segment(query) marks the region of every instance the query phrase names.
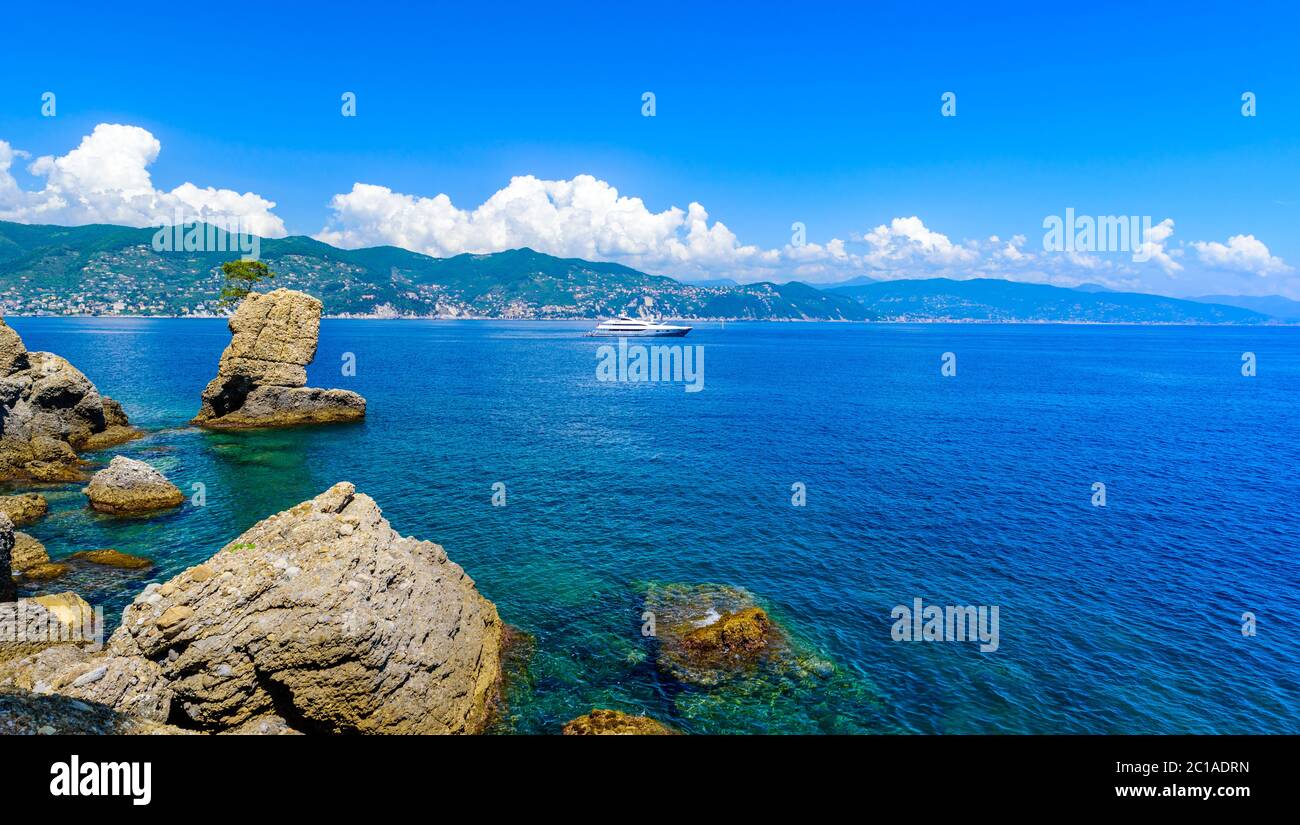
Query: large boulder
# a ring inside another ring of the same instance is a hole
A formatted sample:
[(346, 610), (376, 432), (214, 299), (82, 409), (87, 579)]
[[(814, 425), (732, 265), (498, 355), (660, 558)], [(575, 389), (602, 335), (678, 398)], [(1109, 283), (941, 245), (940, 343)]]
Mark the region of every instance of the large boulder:
[(96, 473), (83, 492), (88, 497), (90, 505), (96, 511), (116, 515), (124, 515), (144, 513), (175, 507), (183, 502), (185, 495), (160, 472), (145, 462), (116, 456), (108, 467)]
[(19, 531), (15, 531), (11, 560), (11, 572), (16, 575), (24, 573), (34, 567), (50, 563), (51, 559), (43, 544), (29, 534)]
[(245, 297), (228, 323), (233, 338), (221, 357), (217, 375), (202, 392), (202, 408), (192, 423), (211, 428), (257, 428), (357, 420), (364, 417), (366, 402), (360, 395), (349, 391), (306, 388), (306, 367), (314, 358), (318, 343), (322, 302), (301, 292), (279, 288), (266, 294), (252, 293)]
[(65, 666), (41, 679), (55, 691), (160, 721), (170, 719), (187, 727), (215, 732), (234, 731), (373, 733), (474, 733), (485, 727), (498, 689), (503, 626), (492, 603), (479, 594), (472, 581), (437, 544), (397, 535), (373, 501), (342, 482), (314, 499), (260, 522), (205, 562), (160, 585), (151, 584), (128, 607), (104, 654)]
[(80, 449), (97, 449), (127, 441), (140, 435), (129, 423), (119, 404), (101, 395), (86, 376), (61, 357), (48, 353), (27, 351), (18, 335), (0, 319), (0, 479), (25, 478), (41, 481), (75, 481), (84, 477), (75, 453)]
[(0, 496), (0, 513), (7, 515), (16, 527), (23, 527), (33, 523), (46, 515), (48, 511), (48, 503), (44, 497), (35, 493), (27, 493), (18, 495), (6, 496)]

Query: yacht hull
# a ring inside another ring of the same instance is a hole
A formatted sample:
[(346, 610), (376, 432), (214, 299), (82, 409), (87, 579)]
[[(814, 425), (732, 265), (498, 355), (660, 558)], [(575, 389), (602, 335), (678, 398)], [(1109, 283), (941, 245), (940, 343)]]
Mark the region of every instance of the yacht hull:
[(632, 331), (592, 331), (586, 334), (591, 337), (629, 338), (638, 337), (683, 337), (691, 331), (689, 327), (660, 330)]

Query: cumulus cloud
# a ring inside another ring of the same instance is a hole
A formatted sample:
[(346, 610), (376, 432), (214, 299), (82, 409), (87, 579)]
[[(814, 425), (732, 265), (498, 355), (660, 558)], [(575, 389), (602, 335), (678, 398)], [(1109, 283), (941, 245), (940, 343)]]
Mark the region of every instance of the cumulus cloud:
[(356, 183), (349, 193), (335, 195), (330, 204), (333, 214), (316, 238), (326, 242), (348, 248), (384, 243), (440, 257), (462, 253), (486, 253), (527, 246), (555, 255), (600, 260), (612, 259), (655, 268), (701, 270), (713, 267), (741, 267), (779, 260), (778, 252), (740, 243), (735, 234), (718, 220), (711, 223), (704, 207), (692, 201), (686, 210), (674, 207), (656, 213), (639, 198), (623, 196), (611, 185), (586, 174), (567, 180), (542, 180), (532, 176), (516, 177), (477, 208), (467, 210), (456, 207), (448, 196), (418, 197), (371, 184)]
[(974, 245), (966, 246), (954, 245), (947, 236), (927, 228), (918, 216), (895, 218), (887, 225), (879, 225), (862, 238), (870, 248), (864, 257), (872, 266), (889, 269), (900, 265), (916, 263), (943, 266), (974, 263), (979, 256)]
[[(460, 208), (445, 194), (424, 198), (361, 182), (331, 200), (332, 214), (316, 238), (346, 248), (388, 243), (435, 256), (495, 252), (525, 245), (553, 255), (617, 261), (651, 272), (685, 279), (727, 277), (743, 282), (763, 280), (829, 282), (866, 274), (879, 279), (934, 277), (995, 277), (1070, 286), (1092, 281), (1118, 289), (1155, 288), (1166, 278), (1183, 277), (1182, 248), (1171, 246), (1175, 221), (1167, 218), (1152, 226), (1129, 251), (1109, 253), (1039, 249), (1023, 234), (957, 241), (925, 223), (920, 216), (897, 217), (846, 239), (811, 241), (771, 248), (745, 243), (721, 221), (712, 220), (703, 205), (696, 203), (654, 211), (640, 198), (620, 193), (614, 186), (587, 174), (567, 180), (545, 180), (530, 176), (516, 177), (476, 208)], [(1204, 259), (1253, 263), (1257, 269), (1284, 266), (1252, 246), (1253, 238), (1233, 238), (1229, 245), (1195, 244)], [(1179, 282), (1191, 289), (1200, 276)]]
[(173, 223), (179, 215), (183, 221), (203, 220), (228, 225), (238, 219), (241, 230), (276, 238), (286, 234), (282, 220), (272, 213), (275, 203), (258, 195), (184, 183), (169, 191), (155, 189), (148, 168), (160, 154), (161, 144), (148, 130), (131, 125), (100, 124), (73, 149), (62, 156), (47, 155), (36, 158), (27, 168), (31, 175), (45, 179), (41, 190), (23, 190), (11, 171), (14, 162), (31, 156), (0, 140), (0, 220), (67, 225), (106, 223), (142, 227)]
[(1229, 238), (1227, 243), (1197, 241), (1191, 244), (1201, 261), (1211, 267), (1262, 276), (1293, 271), (1291, 267), (1279, 257), (1273, 256), (1267, 246), (1252, 235), (1236, 235)]
[(1144, 238), (1139, 244), (1135, 252), (1139, 260), (1155, 262), (1167, 274), (1171, 275), (1183, 269), (1182, 265), (1176, 262), (1173, 258), (1181, 254), (1181, 250), (1167, 250), (1167, 243), (1174, 233), (1174, 223), (1172, 219), (1166, 218), (1145, 232)]

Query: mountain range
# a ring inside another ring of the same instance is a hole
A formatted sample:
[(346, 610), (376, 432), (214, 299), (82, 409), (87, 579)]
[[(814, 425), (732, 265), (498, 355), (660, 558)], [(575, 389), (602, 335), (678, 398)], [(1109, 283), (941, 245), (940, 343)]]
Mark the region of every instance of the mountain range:
[[(390, 246), (347, 250), (302, 235), (260, 240), (260, 258), (276, 274), (270, 286), (300, 289), (321, 298), (328, 314), (390, 317), (589, 318), (645, 313), (672, 318), (882, 321), (981, 321), (1256, 324), (1300, 319), (1300, 303), (1228, 297), (1186, 300), (1086, 286), (1075, 289), (992, 279), (942, 279), (876, 281), (866, 276), (821, 288), (798, 282), (740, 284), (724, 279), (691, 284), (617, 264), (556, 257), (525, 248), (493, 253), (436, 258)], [(159, 251), (154, 244), (156, 229), (100, 225), (65, 227), (0, 222), (0, 312), (11, 314), (96, 315), (212, 315), (223, 311), (217, 301), (224, 279), (219, 266), (239, 254), (227, 251)]]

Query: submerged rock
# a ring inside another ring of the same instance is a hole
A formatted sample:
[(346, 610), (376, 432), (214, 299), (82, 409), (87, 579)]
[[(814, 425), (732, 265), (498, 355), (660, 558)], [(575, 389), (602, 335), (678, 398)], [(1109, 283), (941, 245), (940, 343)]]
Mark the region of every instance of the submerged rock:
[(217, 375), (202, 392), (202, 408), (192, 423), (211, 428), (259, 428), (359, 420), (365, 416), (366, 399), (351, 391), (306, 388), (306, 367), (314, 358), (318, 343), (322, 303), (315, 298), (294, 290), (278, 289), (265, 294), (251, 293), (244, 299), (228, 323), (233, 338), (221, 357)]
[(16, 527), (28, 526), (48, 514), (48, 503), (43, 496), (33, 493), (27, 493), (18, 495), (6, 496), (0, 496), (0, 512), (8, 516)]
[(18, 335), (0, 319), (0, 479), (25, 478), (41, 481), (75, 481), (85, 477), (75, 451), (79, 449), (98, 449), (127, 441), (140, 435), (130, 425), (119, 404), (101, 395), (87, 377), (61, 357), (48, 353), (27, 351)]
[(83, 492), (89, 499), (91, 507), (97, 511), (117, 515), (142, 513), (179, 506), (185, 498), (180, 490), (160, 472), (148, 464), (116, 455), (107, 469), (97, 472)]
[(479, 594), (472, 580), (434, 543), (398, 536), (373, 500), (342, 482), (314, 499), (260, 522), (201, 565), (188, 569), (163, 585), (149, 585), (123, 613), (122, 621), (103, 654), (65, 665), (43, 679), (54, 690), (157, 720), (210, 731), (270, 731), (382, 733), (474, 733), (484, 728), (499, 685), (502, 625), (493, 604)]
[(670, 585), (653, 587), (647, 596), (646, 609), (654, 614), (658, 641), (658, 663), (661, 669), (683, 682), (707, 686), (714, 685), (750, 671), (759, 665), (784, 654), (788, 648), (784, 634), (763, 610), (755, 604), (751, 595), (742, 589), (710, 585)]
[(99, 549), (101, 550), (80, 551), (73, 553), (69, 558), (88, 562), (94, 564), (122, 569), (137, 570), (144, 570), (153, 567), (153, 561), (147, 558), (122, 553), (114, 549)]
[(68, 565), (59, 562), (47, 561), (30, 565), (18, 574), (23, 582), (48, 582), (66, 575), (71, 569)]
[(650, 717), (630, 715), (619, 711), (606, 709), (594, 709), (588, 714), (576, 718), (565, 725), (562, 731), (563, 735), (675, 735), (679, 732)]

